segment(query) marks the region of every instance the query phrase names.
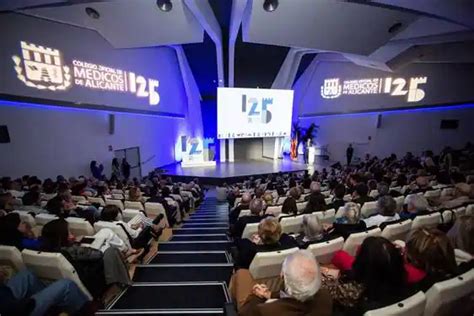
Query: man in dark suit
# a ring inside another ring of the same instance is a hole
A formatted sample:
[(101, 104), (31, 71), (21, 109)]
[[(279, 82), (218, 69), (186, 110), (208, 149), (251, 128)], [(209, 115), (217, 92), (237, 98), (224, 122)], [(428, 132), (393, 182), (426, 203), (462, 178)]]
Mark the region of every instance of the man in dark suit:
[(265, 217), (262, 216), (263, 208), (263, 199), (255, 199), (251, 200), (249, 207), (252, 215), (239, 217), (237, 221), (231, 228), (231, 236), (236, 239), (241, 238), (246, 225), (250, 223), (258, 223)]
[[(301, 250), (286, 258), (282, 266), (282, 274), (285, 284), (283, 294), (281, 292), (271, 293), (265, 285), (258, 284), (253, 287), (252, 293), (239, 311), (239, 315), (246, 316), (273, 316), (277, 315), (294, 316), (306, 315), (315, 316), (328, 316), (332, 314), (332, 298), (327, 290), (321, 288), (321, 271), (313, 255), (309, 251)], [(267, 303), (265, 302), (270, 299), (276, 299), (275, 301)]]
[(344, 197), (346, 193), (345, 185), (341, 184), (337, 184), (334, 190), (334, 197), (332, 201), (332, 203), (327, 206), (327, 209), (333, 209), (337, 212), (339, 208), (345, 205)]
[(230, 213), (229, 216), (229, 222), (231, 225), (235, 224), (239, 217), (241, 211), (244, 210), (248, 210), (251, 200), (251, 195), (248, 193), (244, 193), (240, 202)]

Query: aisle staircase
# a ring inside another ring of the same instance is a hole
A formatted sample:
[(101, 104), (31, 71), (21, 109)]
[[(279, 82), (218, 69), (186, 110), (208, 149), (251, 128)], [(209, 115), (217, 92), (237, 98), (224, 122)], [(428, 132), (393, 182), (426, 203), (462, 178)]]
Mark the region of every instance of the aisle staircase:
[(215, 197), (208, 196), (200, 206), (183, 224), (181, 228), (173, 229), (173, 237), (167, 242), (160, 242), (158, 246), (158, 254), (147, 264), (137, 266), (133, 278), (134, 283), (111, 303), (107, 310), (97, 313), (100, 315), (224, 315), (226, 306), (230, 301), (228, 286), (233, 268), (230, 257), (227, 251), (229, 247), (229, 240), (226, 234), (228, 227), (228, 203), (218, 203)]

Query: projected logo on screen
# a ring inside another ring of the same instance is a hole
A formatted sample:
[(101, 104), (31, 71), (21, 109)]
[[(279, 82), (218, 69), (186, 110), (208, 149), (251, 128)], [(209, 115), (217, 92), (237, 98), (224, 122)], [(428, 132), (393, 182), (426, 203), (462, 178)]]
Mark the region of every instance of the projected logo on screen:
[(48, 89), (52, 91), (59, 90), (66, 90), (71, 84), (71, 77), (69, 67), (63, 65), (63, 58), (58, 50), (21, 42), (21, 46), (23, 59), (18, 56), (13, 56), (14, 66), (18, 79), (25, 83), (25, 85), (42, 90)]
[(272, 119), (272, 113), (268, 110), (269, 105), (273, 104), (273, 98), (262, 98), (260, 102), (258, 98), (253, 97), (247, 98), (247, 94), (242, 94), (242, 112), (247, 114), (249, 124), (250, 123), (257, 123), (268, 124)]
[[(326, 99), (334, 99), (339, 97), (342, 95), (360, 95), (383, 94), (388, 94), (391, 96), (403, 96), (407, 95), (407, 102), (417, 102), (422, 100), (425, 96), (425, 91), (418, 86), (427, 83), (427, 77), (413, 77), (408, 79), (387, 77), (385, 78), (374, 78), (350, 80), (345, 80), (341, 83), (339, 78), (325, 79), (323, 84), (321, 87), (321, 96)], [(407, 88), (407, 82), (409, 83)]]
[(12, 56), (17, 77), (20, 80), (27, 86), (41, 90), (59, 91), (67, 89), (74, 86), (113, 92), (129, 92), (140, 98), (148, 98), (149, 105), (157, 105), (160, 101), (160, 96), (157, 90), (159, 86), (159, 81), (154, 79), (146, 78), (133, 72), (128, 72), (123, 70), (102, 65), (75, 59), (72, 62), (72, 74), (69, 66), (65, 65), (63, 57), (59, 50), (21, 41), (21, 45), (22, 57), (18, 56)]

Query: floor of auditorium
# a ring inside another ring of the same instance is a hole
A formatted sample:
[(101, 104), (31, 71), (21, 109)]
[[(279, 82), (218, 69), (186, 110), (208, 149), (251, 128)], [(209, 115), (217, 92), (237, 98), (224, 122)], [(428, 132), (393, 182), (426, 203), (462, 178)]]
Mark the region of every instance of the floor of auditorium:
[(147, 264), (137, 265), (134, 272), (133, 285), (116, 297), (106, 309), (97, 315), (224, 315), (224, 305), (230, 301), (228, 287), (233, 267), (228, 251), (229, 240), (226, 234), (228, 227), (228, 203), (217, 203), (214, 192), (210, 191), (203, 202), (184, 222), (180, 228), (174, 228), (171, 240), (158, 243), (158, 253)]

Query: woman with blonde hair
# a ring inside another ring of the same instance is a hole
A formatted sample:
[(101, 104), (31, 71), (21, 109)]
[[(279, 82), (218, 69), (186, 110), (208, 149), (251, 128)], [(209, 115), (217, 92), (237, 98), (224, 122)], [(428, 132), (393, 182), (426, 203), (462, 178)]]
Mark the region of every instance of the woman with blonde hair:
[(252, 237), (252, 240), (246, 239), (241, 239), (237, 244), (238, 254), (237, 263), (237, 267), (248, 269), (253, 259), (258, 252), (265, 252), (276, 251), (296, 247), (298, 247), (294, 239), (288, 235), (282, 232), (282, 227), (275, 217), (270, 216), (261, 220), (258, 226), (258, 233)]

